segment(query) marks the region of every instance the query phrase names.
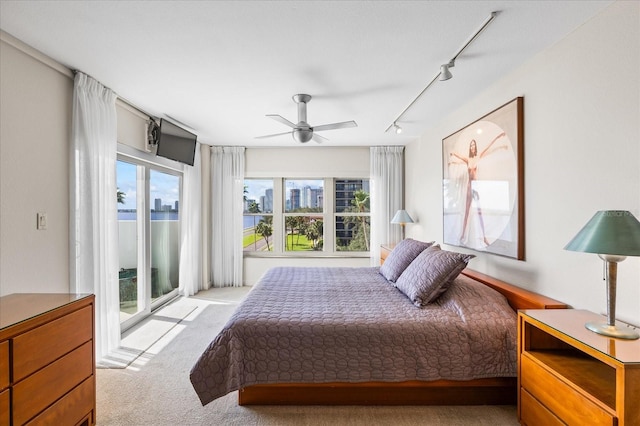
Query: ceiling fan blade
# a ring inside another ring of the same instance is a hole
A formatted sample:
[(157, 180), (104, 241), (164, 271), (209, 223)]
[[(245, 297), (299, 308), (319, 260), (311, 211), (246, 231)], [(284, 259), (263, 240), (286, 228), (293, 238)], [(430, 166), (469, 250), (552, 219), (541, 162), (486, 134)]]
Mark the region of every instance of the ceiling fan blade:
[(347, 121), (343, 122), (328, 124), (317, 126), (313, 126), (313, 130), (316, 131), (320, 131), (346, 128), (357, 127), (357, 123), (354, 121)]
[(291, 134), (293, 132), (283, 132), (285, 133), (281, 133), (275, 134), (267, 135), (255, 137), (255, 139), (263, 139), (268, 138), (285, 135)]
[(325, 141), (329, 141), (329, 139), (317, 134), (314, 132), (312, 136), (312, 140), (320, 144), (324, 142)]
[(296, 125), (283, 117), (279, 115), (275, 114), (270, 114), (266, 115), (266, 116), (271, 118), (277, 121), (290, 127), (295, 129), (296, 127)]

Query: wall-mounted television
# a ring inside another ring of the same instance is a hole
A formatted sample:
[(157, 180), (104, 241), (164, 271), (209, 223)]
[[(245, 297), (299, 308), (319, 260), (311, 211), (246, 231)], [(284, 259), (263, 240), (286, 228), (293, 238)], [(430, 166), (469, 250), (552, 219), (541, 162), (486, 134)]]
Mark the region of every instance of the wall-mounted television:
[(197, 136), (190, 132), (166, 120), (161, 119), (159, 128), (156, 155), (160, 156), (180, 162), (193, 166), (195, 153)]

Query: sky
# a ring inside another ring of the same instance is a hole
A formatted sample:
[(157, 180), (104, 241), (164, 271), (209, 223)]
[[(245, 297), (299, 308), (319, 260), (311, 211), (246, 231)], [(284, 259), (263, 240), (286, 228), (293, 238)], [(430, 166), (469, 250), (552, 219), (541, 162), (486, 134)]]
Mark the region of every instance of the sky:
[[(259, 201), (260, 197), (266, 194), (265, 193), (266, 189), (273, 188), (273, 179), (245, 179), (245, 185), (247, 188), (248, 194), (246, 194), (248, 200), (249, 199)], [(295, 187), (300, 188), (307, 186), (314, 188), (322, 188), (324, 183), (323, 179), (307, 180), (299, 179), (288, 180), (287, 190), (293, 187), (295, 180)], [(289, 197), (289, 191), (286, 191), (285, 195), (288, 200)]]
[[(151, 170), (150, 177), (150, 197), (151, 209), (155, 206), (154, 200), (161, 197), (163, 205), (168, 205), (175, 206), (175, 201), (179, 200), (180, 178), (176, 176), (160, 172), (155, 170)], [(136, 205), (137, 187), (136, 180), (136, 165), (118, 160), (116, 169), (117, 175), (117, 186), (119, 190), (125, 193), (125, 204), (119, 204), (117, 209), (130, 210), (136, 210)]]
[(264, 195), (266, 190), (273, 187), (273, 180), (269, 179), (245, 179), (244, 183), (248, 192), (246, 195), (247, 199), (258, 200)]

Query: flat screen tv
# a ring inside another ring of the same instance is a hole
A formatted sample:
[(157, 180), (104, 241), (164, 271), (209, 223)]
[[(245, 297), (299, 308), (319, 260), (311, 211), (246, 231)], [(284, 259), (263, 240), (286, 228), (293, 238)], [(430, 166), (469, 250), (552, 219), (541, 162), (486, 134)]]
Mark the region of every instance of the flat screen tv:
[(156, 155), (170, 159), (193, 166), (195, 153), (197, 136), (190, 132), (166, 120), (161, 118), (158, 138)]

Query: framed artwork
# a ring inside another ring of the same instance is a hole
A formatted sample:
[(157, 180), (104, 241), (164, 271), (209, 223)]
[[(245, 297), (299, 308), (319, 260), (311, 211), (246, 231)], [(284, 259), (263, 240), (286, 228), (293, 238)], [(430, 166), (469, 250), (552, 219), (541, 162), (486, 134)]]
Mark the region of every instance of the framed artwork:
[(523, 97), (518, 97), (447, 137), (443, 139), (443, 243), (523, 260), (524, 256), (524, 240), (523, 123)]

